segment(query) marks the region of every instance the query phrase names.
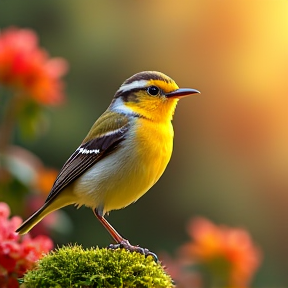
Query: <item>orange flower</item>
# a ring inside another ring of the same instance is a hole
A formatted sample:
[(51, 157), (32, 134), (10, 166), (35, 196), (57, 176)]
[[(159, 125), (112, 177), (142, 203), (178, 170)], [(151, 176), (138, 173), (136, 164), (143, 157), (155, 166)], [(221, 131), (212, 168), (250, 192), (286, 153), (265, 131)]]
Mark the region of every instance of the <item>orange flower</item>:
[(36, 34), (32, 30), (26, 29), (8, 28), (0, 32), (0, 83), (16, 90), (23, 94), (32, 98), (41, 104), (48, 105), (58, 104), (64, 100), (63, 89), (63, 83), (59, 78), (67, 72), (67, 62), (61, 58), (53, 58), (49, 59), (49, 56), (45, 50), (38, 47), (38, 39)]
[(185, 254), (203, 265), (215, 276), (212, 277), (225, 277), (228, 285), (232, 287), (245, 287), (247, 286), (260, 263), (260, 252), (258, 248), (254, 246), (248, 233), (242, 229), (229, 228), (224, 226), (217, 226), (203, 218), (197, 218), (189, 225), (189, 234), (195, 240), (192, 242), (185, 245), (183, 250)]
[(54, 169), (50, 169), (44, 168), (39, 171), (38, 172), (35, 183), (35, 188), (41, 192), (42, 194), (46, 195), (50, 192), (54, 182), (55, 181), (57, 176), (58, 176), (58, 171)]

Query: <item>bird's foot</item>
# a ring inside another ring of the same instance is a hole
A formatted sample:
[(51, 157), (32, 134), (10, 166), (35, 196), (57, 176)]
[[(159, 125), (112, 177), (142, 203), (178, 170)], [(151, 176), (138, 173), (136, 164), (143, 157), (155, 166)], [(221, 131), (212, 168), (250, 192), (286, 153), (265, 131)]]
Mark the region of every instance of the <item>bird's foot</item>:
[(158, 258), (156, 254), (150, 251), (146, 248), (142, 248), (137, 245), (138, 246), (131, 245), (128, 240), (124, 239), (119, 243), (115, 244), (111, 244), (106, 248), (114, 250), (120, 248), (125, 249), (128, 251), (133, 252), (137, 252), (141, 254), (145, 255), (145, 257), (151, 256), (153, 257), (155, 262), (157, 263), (158, 262)]

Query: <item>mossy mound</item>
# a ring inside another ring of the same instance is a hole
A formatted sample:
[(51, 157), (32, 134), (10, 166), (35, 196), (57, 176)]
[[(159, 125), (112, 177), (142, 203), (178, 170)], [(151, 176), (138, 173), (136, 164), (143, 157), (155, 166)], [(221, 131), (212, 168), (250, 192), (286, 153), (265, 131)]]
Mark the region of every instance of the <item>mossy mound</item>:
[(156, 263), (151, 256), (147, 257), (135, 252), (131, 253), (123, 249), (112, 250), (95, 248), (85, 249), (77, 245), (75, 246), (65, 246), (49, 253), (36, 263), (36, 267), (32, 270), (27, 272), (24, 277), (24, 284), (20, 287), (31, 288), (49, 288), (53, 287), (62, 288), (75, 287), (79, 288), (102, 287), (115, 287), (128, 288), (132, 287), (147, 288), (164, 288), (174, 287), (170, 276), (166, 274), (161, 265)]

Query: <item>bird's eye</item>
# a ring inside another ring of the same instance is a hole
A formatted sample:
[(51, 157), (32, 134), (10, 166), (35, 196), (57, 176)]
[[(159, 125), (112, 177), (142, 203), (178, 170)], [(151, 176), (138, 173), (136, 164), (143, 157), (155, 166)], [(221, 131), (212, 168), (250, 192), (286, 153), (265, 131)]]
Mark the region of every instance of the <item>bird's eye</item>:
[(147, 91), (151, 96), (155, 96), (159, 94), (159, 88), (155, 86), (151, 86), (147, 88)]

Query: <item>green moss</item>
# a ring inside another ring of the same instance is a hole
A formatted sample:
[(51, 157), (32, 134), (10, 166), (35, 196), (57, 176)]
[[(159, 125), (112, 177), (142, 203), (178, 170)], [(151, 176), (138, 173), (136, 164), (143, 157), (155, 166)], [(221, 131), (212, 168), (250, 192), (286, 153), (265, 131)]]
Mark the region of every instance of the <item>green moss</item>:
[(97, 287), (119, 287), (124, 288), (133, 287), (146, 288), (155, 287), (159, 288), (163, 287), (167, 288), (174, 287), (170, 276), (166, 274), (161, 265), (156, 263), (151, 256), (147, 257), (135, 252), (132, 253), (122, 249), (113, 250), (94, 248), (84, 250), (81, 246), (71, 246), (63, 247), (51, 252), (38, 261), (35, 269), (27, 272), (24, 277), (24, 286), (27, 288), (38, 288), (55, 287), (59, 288), (74, 287), (84, 288)]

